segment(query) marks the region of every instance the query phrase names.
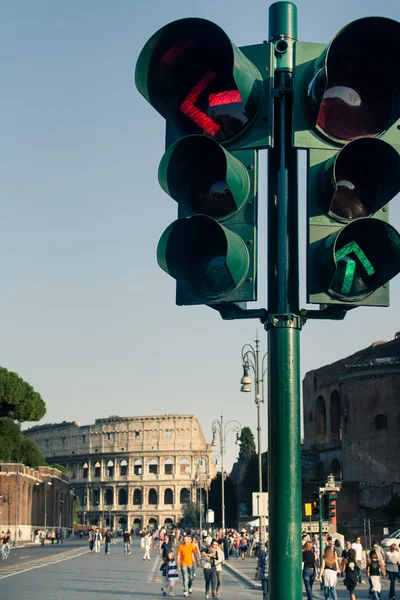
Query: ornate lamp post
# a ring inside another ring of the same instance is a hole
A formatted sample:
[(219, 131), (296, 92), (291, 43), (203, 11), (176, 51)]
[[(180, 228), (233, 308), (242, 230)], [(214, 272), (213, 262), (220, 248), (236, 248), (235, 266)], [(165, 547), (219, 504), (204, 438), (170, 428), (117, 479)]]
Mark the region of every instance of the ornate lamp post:
[(236, 433), (235, 445), (241, 445), (240, 436), (242, 425), (236, 420), (230, 420), (224, 426), (223, 416), (221, 413), (221, 420), (215, 419), (212, 424), (212, 434), (213, 432), (212, 444), (213, 448), (218, 446), (217, 435), (219, 436), (220, 445), (221, 467), (221, 484), (222, 500), (221, 504), (222, 516), (222, 530), (225, 531), (225, 496), (224, 483), (225, 479), (224, 474), (224, 464), (225, 442), (227, 434), (231, 431)]
[[(267, 370), (265, 364), (267, 357), (267, 352), (262, 358), (260, 370), (260, 358), (259, 345), (260, 341), (257, 334), (255, 342), (255, 348), (250, 344), (245, 344), (242, 348), (241, 352), (243, 371), (243, 376), (241, 380), (241, 392), (251, 392), (251, 385), (252, 381), (249, 375), (250, 370), (253, 370), (255, 381), (255, 401), (257, 408), (257, 421), (258, 455), (259, 487), (260, 499), (263, 490), (262, 479), (262, 461), (261, 438), (261, 429), (260, 406), (264, 401), (264, 376)], [(263, 524), (262, 515), (258, 515), (260, 520), (260, 545), (263, 549), (265, 541), (265, 532)]]

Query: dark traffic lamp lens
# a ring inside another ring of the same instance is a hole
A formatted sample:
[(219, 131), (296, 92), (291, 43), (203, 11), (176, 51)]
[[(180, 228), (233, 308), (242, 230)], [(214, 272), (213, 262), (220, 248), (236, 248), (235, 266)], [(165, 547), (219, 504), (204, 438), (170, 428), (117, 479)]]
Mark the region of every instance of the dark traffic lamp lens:
[(233, 198), (232, 194), (226, 181), (215, 181), (211, 180), (211, 182), (203, 182), (200, 188), (195, 187), (190, 190), (188, 196), (194, 213), (205, 214), (215, 219), (228, 216), (237, 210), (236, 204)]

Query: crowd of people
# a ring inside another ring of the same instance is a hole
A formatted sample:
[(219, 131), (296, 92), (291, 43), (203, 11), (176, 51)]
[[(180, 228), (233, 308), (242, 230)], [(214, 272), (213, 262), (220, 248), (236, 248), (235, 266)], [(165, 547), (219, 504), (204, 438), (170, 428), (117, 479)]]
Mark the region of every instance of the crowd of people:
[[(320, 551), (319, 534), (314, 534), (311, 540), (308, 535), (303, 535), (302, 571), (307, 600), (314, 600), (312, 591), (314, 582), (319, 580), (323, 585), (325, 600), (337, 600), (336, 586), (339, 577), (343, 577), (343, 582), (349, 593), (350, 600), (355, 600), (357, 584), (363, 583), (362, 572), (364, 554), (360, 537), (356, 537), (353, 542), (347, 541), (342, 549), (339, 539), (334, 540), (331, 535), (324, 535), (322, 553)], [(382, 548), (375, 539), (369, 551), (365, 552), (365, 571), (369, 586), (369, 596), (374, 600), (381, 600), (382, 578), (388, 577), (390, 583), (389, 600), (395, 600), (395, 588), (396, 582), (400, 582), (400, 552), (396, 544), (392, 544), (386, 553)]]

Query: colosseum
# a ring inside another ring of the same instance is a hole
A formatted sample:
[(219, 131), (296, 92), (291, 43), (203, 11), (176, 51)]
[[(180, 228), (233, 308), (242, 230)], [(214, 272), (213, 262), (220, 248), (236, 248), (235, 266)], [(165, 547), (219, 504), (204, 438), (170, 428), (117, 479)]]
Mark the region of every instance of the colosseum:
[(95, 420), (94, 425), (81, 426), (76, 422), (40, 425), (28, 429), (25, 433), (36, 442), (47, 461), (64, 466), (79, 503), (79, 516), (81, 524), (94, 525), (110, 528), (127, 528), (132, 529), (177, 523), (181, 519), (183, 507), (187, 503), (201, 500), (203, 508), (207, 508), (208, 490), (215, 473), (211, 445), (207, 444), (198, 420), (192, 415), (167, 414), (162, 416), (123, 417), (115, 416)]

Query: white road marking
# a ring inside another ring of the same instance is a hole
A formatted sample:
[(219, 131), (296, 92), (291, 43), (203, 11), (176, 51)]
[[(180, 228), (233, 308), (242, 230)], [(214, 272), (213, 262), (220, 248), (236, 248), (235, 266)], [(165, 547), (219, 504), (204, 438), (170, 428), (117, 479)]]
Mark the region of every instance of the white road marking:
[(159, 555), (156, 559), (150, 572), (147, 581), (147, 583), (151, 583), (158, 567), (160, 562), (160, 558)]
[(27, 555), (25, 556), (20, 556), (19, 559), (29, 558), (31, 555)]
[(61, 560), (56, 560), (38, 565), (29, 567), (29, 568), (14, 572), (6, 575), (0, 576), (0, 579), (8, 578), (9, 577), (27, 572), (31, 570), (40, 568), (52, 565), (57, 563), (76, 558), (80, 556), (89, 552), (89, 550), (80, 553), (73, 556), (66, 557), (59, 559)]

